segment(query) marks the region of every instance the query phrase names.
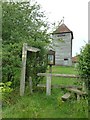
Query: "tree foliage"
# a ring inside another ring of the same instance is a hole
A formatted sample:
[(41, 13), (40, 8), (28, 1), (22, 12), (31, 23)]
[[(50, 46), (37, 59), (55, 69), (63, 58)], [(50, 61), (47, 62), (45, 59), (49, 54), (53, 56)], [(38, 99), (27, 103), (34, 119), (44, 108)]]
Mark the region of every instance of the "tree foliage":
[(85, 47), (82, 48), (80, 54), (79, 59), (79, 63), (78, 67), (79, 69), (79, 73), (82, 78), (85, 82), (87, 88), (90, 88), (90, 44), (86, 44)]
[(10, 81), (14, 83), (12, 84), (14, 87), (18, 85), (19, 85), (20, 78), (21, 74), (21, 63), (22, 49), (23, 43), (28, 43), (29, 47), (30, 46), (36, 47), (40, 49), (40, 52), (37, 54), (32, 53), (28, 52), (27, 68), (26, 75), (27, 80), (29, 76), (32, 76), (34, 81), (36, 85), (40, 80), (41, 79), (36, 76), (37, 72), (45, 72), (46, 68), (47, 68), (46, 59), (46, 46), (48, 45), (50, 36), (47, 33), (48, 27), (48, 23), (46, 22), (44, 13), (40, 11), (40, 6), (36, 3), (32, 4), (31, 2), (20, 2), (22, 3), (16, 2), (3, 2), (2, 7), (2, 40), (3, 38), (2, 47), (3, 53), (2, 58), (2, 62), (3, 82), (5, 82)]

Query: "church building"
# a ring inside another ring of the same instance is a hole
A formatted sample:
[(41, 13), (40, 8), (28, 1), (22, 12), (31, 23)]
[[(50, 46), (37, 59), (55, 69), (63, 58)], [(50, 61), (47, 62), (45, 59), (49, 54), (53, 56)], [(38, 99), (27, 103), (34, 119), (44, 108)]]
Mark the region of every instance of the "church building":
[(72, 47), (73, 33), (63, 22), (53, 33), (52, 36), (53, 40), (52, 41), (53, 48), (55, 51), (55, 65), (59, 65), (70, 66), (72, 65)]

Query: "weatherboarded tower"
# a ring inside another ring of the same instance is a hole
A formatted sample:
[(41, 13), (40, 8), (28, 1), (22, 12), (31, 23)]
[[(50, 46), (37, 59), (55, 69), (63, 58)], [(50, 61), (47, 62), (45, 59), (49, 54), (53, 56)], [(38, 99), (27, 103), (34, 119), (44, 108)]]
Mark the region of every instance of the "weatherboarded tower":
[(73, 33), (64, 23), (62, 24), (54, 31), (52, 35), (53, 39), (53, 42), (52, 42), (54, 50), (55, 50), (55, 65), (60, 65), (71, 66), (72, 64), (72, 45)]

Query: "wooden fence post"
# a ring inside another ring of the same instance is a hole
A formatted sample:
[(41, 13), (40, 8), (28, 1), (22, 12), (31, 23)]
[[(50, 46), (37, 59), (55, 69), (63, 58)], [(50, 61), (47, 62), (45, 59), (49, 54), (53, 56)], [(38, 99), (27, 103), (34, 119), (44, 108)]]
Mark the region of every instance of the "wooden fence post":
[(47, 75), (46, 78), (47, 82), (46, 80), (46, 95), (51, 95), (51, 75)]
[(23, 44), (22, 55), (22, 69), (21, 74), (20, 87), (20, 96), (23, 96), (24, 95), (25, 87), (25, 77), (26, 69), (26, 65), (27, 51), (27, 43), (25, 43)]
[(82, 91), (85, 91), (85, 82), (83, 80), (82, 87)]
[(33, 93), (32, 90), (32, 78), (30, 76), (29, 79), (30, 91), (31, 95)]

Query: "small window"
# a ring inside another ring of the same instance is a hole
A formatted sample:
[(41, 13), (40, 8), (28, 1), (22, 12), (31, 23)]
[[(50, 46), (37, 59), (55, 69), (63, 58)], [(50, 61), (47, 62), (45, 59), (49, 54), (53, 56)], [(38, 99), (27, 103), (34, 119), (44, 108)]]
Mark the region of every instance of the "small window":
[(66, 35), (65, 34), (58, 34), (57, 37), (61, 37)]
[(68, 61), (68, 59), (66, 58), (64, 58), (64, 61)]

